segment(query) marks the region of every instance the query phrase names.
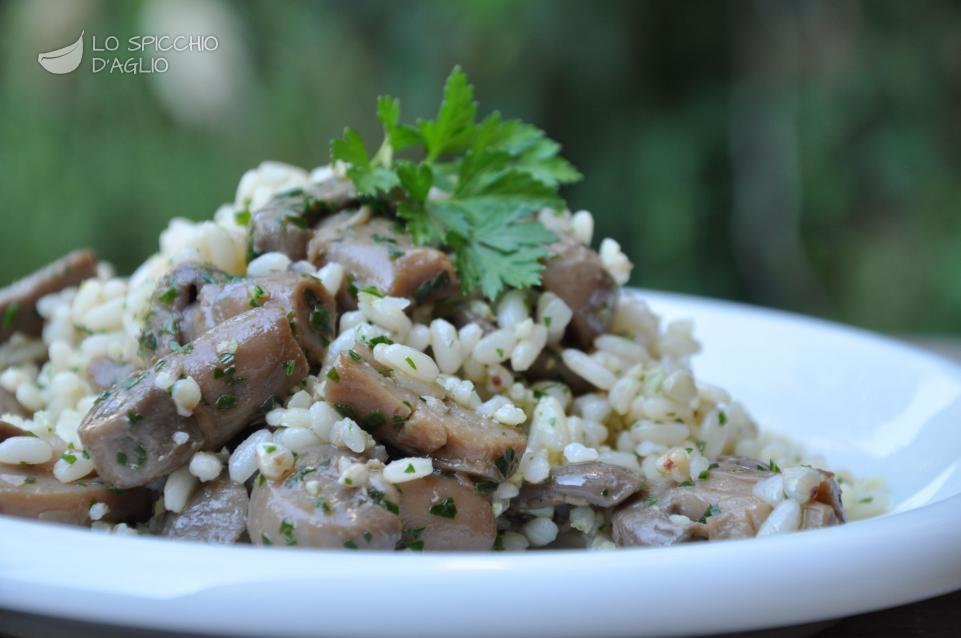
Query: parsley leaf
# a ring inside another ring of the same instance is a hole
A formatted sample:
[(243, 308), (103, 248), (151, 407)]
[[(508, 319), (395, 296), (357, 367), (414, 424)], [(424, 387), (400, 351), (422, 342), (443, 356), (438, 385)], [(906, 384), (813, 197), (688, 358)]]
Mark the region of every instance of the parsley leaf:
[[(377, 117), (384, 131), (384, 140), (372, 158), (358, 133), (349, 127), (331, 146), (331, 159), (347, 165), (346, 172), (361, 195), (377, 199), (384, 210), (393, 211), (403, 221), (415, 244), (440, 247), (452, 251), (464, 292), (478, 290), (492, 300), (508, 288), (524, 288), (538, 285), (549, 245), (558, 238), (534, 218), (543, 209), (564, 210), (565, 202), (557, 193), (559, 186), (579, 180), (581, 176), (573, 166), (559, 155), (561, 146), (537, 128), (517, 120), (505, 120), (496, 111), (478, 122), (474, 89), (461, 67), (455, 67), (446, 81), (442, 101), (434, 120), (418, 120), (415, 127), (400, 123), (401, 107), (398, 99), (384, 95), (377, 101)], [(413, 146), (419, 150), (420, 160), (395, 158), (396, 152)]]
[(442, 102), (435, 120), (419, 120), (417, 125), (426, 153), (426, 163), (432, 163), (445, 153), (461, 150), (468, 146), (474, 133), (477, 104), (474, 100), (474, 87), (470, 84), (464, 71), (458, 66), (453, 69), (445, 84)]
[(396, 173), (386, 168), (373, 164), (368, 155), (363, 141), (358, 133), (350, 128), (346, 128), (342, 138), (334, 140), (331, 146), (331, 158), (350, 164), (347, 173), (361, 195), (373, 196), (379, 193), (386, 193), (399, 184)]

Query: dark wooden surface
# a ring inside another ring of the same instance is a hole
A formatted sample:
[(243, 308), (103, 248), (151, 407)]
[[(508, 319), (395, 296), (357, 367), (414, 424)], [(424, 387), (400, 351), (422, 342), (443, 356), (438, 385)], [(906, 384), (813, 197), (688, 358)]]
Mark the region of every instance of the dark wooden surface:
[(915, 636), (936, 638), (961, 636), (961, 591), (925, 601), (882, 611), (846, 618), (816, 635), (820, 638), (865, 637), (893, 637)]

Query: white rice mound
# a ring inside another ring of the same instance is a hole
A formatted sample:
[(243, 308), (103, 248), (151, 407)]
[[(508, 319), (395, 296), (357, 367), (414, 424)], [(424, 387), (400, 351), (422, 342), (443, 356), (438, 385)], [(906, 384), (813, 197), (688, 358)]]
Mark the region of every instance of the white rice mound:
[[(529, 441), (517, 473), (493, 492), (494, 514), (504, 513), (522, 482), (541, 483), (556, 465), (599, 460), (639, 472), (652, 484), (694, 480), (720, 456), (736, 454), (778, 464), (790, 478), (790, 469), (809, 465), (824, 467), (823, 460), (807, 456), (789, 439), (762, 434), (744, 407), (722, 389), (693, 377), (689, 359), (699, 350), (690, 321), (663, 322), (637, 295), (623, 290), (610, 332), (596, 339), (594, 353), (567, 348), (562, 354), (565, 363), (595, 389), (576, 398), (562, 382), (527, 383), (510, 371), (525, 371), (548, 344), (558, 344), (573, 313), (556, 294), (511, 290), (494, 305), (474, 301), (474, 311), (490, 319), (497, 329), (486, 333), (477, 323), (458, 329), (443, 319), (433, 319), (430, 305), (404, 312), (411, 300), (359, 294), (359, 310), (342, 314), (337, 338), (330, 344), (322, 372), (307, 379), (266, 416), (267, 427), (254, 432), (233, 451), (201, 452), (167, 479), (156, 513), (181, 510), (195, 488), (226, 471), (233, 481), (244, 482), (258, 471), (273, 478), (291, 470), (294, 454), (320, 441), (369, 455), (371, 462), (341, 468), (341, 481), (362, 486), (371, 464), (399, 482), (431, 473), (431, 459), (410, 458), (387, 464), (386, 452), (357, 423), (342, 417), (323, 400), (326, 375), (337, 354), (350, 349), (358, 338), (390, 337), (394, 345), (378, 344), (373, 356), (399, 372), (411, 389), (438, 384), (450, 399), (509, 426), (529, 429)], [(86, 378), (91, 359), (104, 356), (140, 367), (137, 343), (145, 311), (159, 277), (182, 261), (209, 263), (229, 273), (259, 275), (287, 269), (316, 276), (332, 292), (337, 292), (346, 273), (336, 263), (320, 269), (273, 252), (245, 264), (245, 227), (238, 223), (237, 213), (262, 207), (275, 193), (329, 177), (333, 169), (323, 166), (311, 172), (278, 162), (266, 162), (242, 175), (233, 204), (222, 204), (211, 221), (195, 222), (175, 217), (160, 235), (159, 252), (148, 258), (129, 278), (117, 277), (109, 265), (101, 262), (97, 278), (42, 299), (37, 309), (46, 321), (41, 341), (17, 336), (0, 347), (0, 386), (12, 393), (33, 417), (1, 416), (37, 437), (15, 437), (0, 445), (0, 461), (7, 463), (42, 463), (59, 456), (53, 474), (64, 483), (79, 480), (94, 471), (78, 440), (77, 427), (97, 396)], [(551, 508), (530, 512), (536, 516), (521, 529), (503, 530), (498, 545), (506, 550), (548, 546), (562, 534), (581, 536), (580, 545), (594, 549), (612, 548), (607, 511), (578, 506), (571, 511), (569, 529), (557, 529)], [(888, 500), (882, 483), (838, 473), (848, 519), (858, 519), (883, 513)], [(590, 212), (544, 212), (539, 217), (551, 230), (590, 245), (594, 224)], [(632, 266), (615, 240), (600, 242), (601, 261), (620, 285), (627, 281)], [(789, 531), (798, 524), (786, 489), (772, 491), (778, 531)], [(102, 523), (103, 508), (91, 507), (92, 527), (118, 533), (137, 533), (128, 526)], [(188, 384), (173, 393), (179, 409), (190, 410), (195, 393)], [(393, 471), (393, 463), (414, 466), (416, 474)], [(417, 367), (402, 364), (409, 358)]]

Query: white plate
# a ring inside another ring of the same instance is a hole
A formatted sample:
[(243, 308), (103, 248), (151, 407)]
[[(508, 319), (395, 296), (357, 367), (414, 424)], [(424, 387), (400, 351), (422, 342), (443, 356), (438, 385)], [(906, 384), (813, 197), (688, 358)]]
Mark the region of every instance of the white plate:
[(300, 636), (636, 636), (725, 632), (812, 622), (910, 602), (961, 587), (961, 369), (948, 362), (875, 335), (816, 320), (744, 306), (675, 295), (644, 292), (654, 309), (670, 318), (691, 317), (705, 352), (696, 359), (697, 374), (728, 387), (768, 430), (791, 434), (835, 467), (845, 467), (862, 476), (883, 476), (890, 488), (893, 506), (889, 515), (839, 527), (778, 537), (643, 550), (426, 555), (205, 546), (154, 539), (115, 537), (0, 517), (0, 607), (51, 616), (158, 629), (243, 635)]

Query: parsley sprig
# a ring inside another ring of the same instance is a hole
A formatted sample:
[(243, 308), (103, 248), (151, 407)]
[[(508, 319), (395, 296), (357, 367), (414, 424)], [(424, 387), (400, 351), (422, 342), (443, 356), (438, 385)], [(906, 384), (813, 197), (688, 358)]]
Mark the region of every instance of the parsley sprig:
[[(558, 238), (532, 216), (543, 208), (563, 210), (566, 205), (558, 193), (559, 186), (580, 180), (581, 174), (559, 154), (560, 146), (535, 127), (514, 119), (503, 119), (497, 111), (478, 121), (474, 89), (461, 68), (455, 67), (446, 81), (442, 100), (435, 119), (419, 119), (413, 125), (400, 122), (400, 100), (384, 95), (377, 100), (377, 116), (383, 128), (384, 140), (372, 156), (360, 135), (349, 127), (331, 146), (331, 161), (342, 162), (360, 195), (388, 204), (406, 224), (415, 244), (438, 246), (452, 251), (465, 293), (477, 290), (493, 301), (505, 288), (524, 288), (538, 285), (548, 245)], [(415, 159), (399, 158), (399, 151), (405, 151)]]

